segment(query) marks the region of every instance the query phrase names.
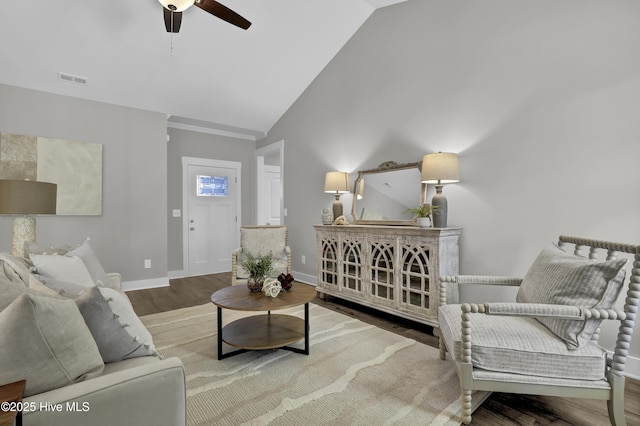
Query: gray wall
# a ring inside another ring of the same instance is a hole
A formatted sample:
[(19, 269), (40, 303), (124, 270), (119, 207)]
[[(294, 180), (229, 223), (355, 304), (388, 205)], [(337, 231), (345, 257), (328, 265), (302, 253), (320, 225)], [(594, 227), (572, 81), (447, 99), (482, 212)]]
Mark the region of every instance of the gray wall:
[(182, 209), (182, 157), (192, 157), (241, 162), (242, 166), (241, 175), (241, 184), (242, 224), (251, 224), (255, 223), (255, 161), (254, 156), (255, 142), (247, 140), (188, 130), (169, 128), (168, 133), (170, 137), (167, 152), (168, 207), (167, 211), (168, 231), (168, 269), (174, 276), (181, 276), (183, 268), (183, 236), (182, 221), (184, 216), (179, 218), (172, 217), (172, 209)]
[[(125, 281), (167, 278), (167, 238), (166, 199), (167, 193), (166, 162), (166, 118), (164, 114), (111, 105), (24, 89), (0, 84), (0, 132), (57, 138), (103, 144), (103, 214), (99, 216), (58, 216), (37, 218), (37, 241), (43, 245), (79, 244), (88, 236), (98, 256), (107, 271), (121, 273)], [(0, 251), (11, 251), (12, 217), (0, 217)], [(144, 259), (152, 259), (152, 269), (144, 269)]]
[[(425, 153), (441, 151), (459, 152), (461, 183), (444, 187), (449, 203), (449, 224), (464, 227), (461, 242), (461, 273), (523, 275), (539, 251), (562, 234), (640, 243), (640, 169), (637, 165), (640, 154), (640, 30), (640, 2), (591, 0), (539, 1), (484, 0), (480, 2), (413, 0), (376, 11), (257, 146), (285, 139), (284, 196), (295, 272), (315, 276), (315, 236), (312, 225), (320, 222), (320, 210), (331, 205), (332, 197), (322, 192), (324, 172), (332, 170), (353, 171), (374, 167), (386, 159), (401, 162), (419, 161)], [(488, 293), (491, 300), (512, 299), (513, 293)], [(640, 338), (634, 340), (632, 354), (640, 354)], [(611, 341), (615, 331), (608, 329), (604, 340)], [(301, 264), (300, 255), (306, 255), (306, 265)]]

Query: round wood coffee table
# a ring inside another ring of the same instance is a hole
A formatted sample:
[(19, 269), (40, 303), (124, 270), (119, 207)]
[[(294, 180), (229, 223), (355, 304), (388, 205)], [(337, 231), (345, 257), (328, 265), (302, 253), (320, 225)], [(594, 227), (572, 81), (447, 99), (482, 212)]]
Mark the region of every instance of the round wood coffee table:
[[(289, 291), (282, 290), (276, 298), (267, 297), (263, 292), (251, 293), (245, 285), (230, 286), (217, 291), (211, 296), (211, 300), (217, 307), (217, 330), (218, 356), (219, 360), (251, 350), (261, 350), (279, 348), (309, 355), (309, 304), (316, 296), (316, 287), (305, 284), (295, 283)], [(254, 315), (236, 320), (222, 327), (222, 308), (238, 311), (267, 311), (262, 315)], [(304, 319), (295, 316), (283, 314), (271, 314), (272, 311), (294, 307), (304, 304)], [(235, 351), (222, 354), (222, 342), (239, 349)], [(304, 338), (304, 349), (287, 346)]]

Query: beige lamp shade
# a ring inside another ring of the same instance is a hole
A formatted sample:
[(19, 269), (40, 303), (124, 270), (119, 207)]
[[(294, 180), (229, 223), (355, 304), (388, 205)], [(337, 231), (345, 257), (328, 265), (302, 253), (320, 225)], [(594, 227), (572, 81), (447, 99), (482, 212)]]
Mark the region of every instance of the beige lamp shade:
[(345, 193), (349, 193), (350, 191), (349, 175), (345, 172), (327, 172), (325, 176), (324, 191), (325, 193), (340, 194)]
[(0, 180), (0, 214), (9, 215), (25, 215), (56, 214), (57, 185), (52, 183), (24, 180)]
[(459, 182), (459, 177), (458, 156), (454, 153), (446, 153), (441, 152), (437, 153), (424, 155), (422, 162), (421, 176), (421, 180), (423, 183), (442, 184)]

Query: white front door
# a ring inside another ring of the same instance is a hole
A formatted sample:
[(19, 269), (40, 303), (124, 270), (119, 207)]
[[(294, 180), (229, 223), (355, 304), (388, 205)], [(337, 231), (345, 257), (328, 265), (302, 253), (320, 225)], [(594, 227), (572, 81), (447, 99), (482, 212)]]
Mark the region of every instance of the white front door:
[(187, 192), (185, 199), (185, 243), (187, 275), (192, 276), (231, 271), (231, 253), (239, 245), (239, 185), (240, 163), (211, 160), (190, 159), (184, 158), (183, 163), (187, 183), (183, 186)]

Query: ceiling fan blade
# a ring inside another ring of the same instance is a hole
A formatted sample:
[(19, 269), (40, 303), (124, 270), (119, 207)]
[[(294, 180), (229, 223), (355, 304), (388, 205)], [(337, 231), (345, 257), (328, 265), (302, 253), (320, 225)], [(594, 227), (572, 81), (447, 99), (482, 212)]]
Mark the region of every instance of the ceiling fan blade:
[(181, 22), (182, 16), (182, 12), (174, 12), (167, 9), (163, 7), (165, 27), (167, 32), (178, 33), (180, 29)]
[(232, 10), (214, 0), (196, 0), (194, 4), (198, 7), (215, 16), (229, 23), (246, 30), (250, 27), (251, 23), (249, 21)]

